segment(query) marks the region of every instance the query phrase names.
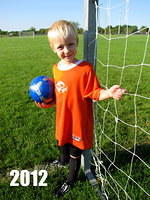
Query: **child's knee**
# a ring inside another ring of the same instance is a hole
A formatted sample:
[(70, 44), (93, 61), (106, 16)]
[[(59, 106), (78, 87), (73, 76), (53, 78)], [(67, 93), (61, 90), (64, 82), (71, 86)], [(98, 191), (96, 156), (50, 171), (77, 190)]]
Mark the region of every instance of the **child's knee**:
[(80, 156), (74, 156), (70, 154), (70, 158), (76, 159), (80, 159), (81, 158), (81, 154)]

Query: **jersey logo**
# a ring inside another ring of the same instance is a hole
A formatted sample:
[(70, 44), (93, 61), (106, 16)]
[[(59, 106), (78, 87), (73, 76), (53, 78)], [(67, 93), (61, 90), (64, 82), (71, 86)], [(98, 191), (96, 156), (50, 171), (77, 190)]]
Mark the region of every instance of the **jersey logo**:
[(72, 139), (79, 142), (81, 139), (81, 138), (76, 136), (72, 136)]
[(62, 93), (66, 92), (68, 89), (68, 88), (63, 81), (59, 81), (57, 82), (56, 83), (56, 88), (57, 92)]

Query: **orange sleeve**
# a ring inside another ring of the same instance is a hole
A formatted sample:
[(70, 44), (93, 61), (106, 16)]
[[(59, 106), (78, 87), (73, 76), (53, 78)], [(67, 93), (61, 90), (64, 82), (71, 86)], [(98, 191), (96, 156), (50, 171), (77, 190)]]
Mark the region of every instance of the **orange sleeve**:
[(100, 84), (93, 69), (91, 69), (91, 70), (87, 72), (84, 80), (85, 87), (84, 94), (84, 98), (91, 98), (93, 100), (99, 100), (100, 92), (100, 90), (104, 89), (102, 88), (101, 88)]

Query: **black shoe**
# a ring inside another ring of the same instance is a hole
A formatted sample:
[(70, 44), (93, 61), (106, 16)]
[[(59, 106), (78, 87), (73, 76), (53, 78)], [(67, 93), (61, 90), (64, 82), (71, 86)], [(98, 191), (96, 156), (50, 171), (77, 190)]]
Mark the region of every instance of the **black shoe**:
[(71, 185), (70, 185), (65, 182), (56, 193), (55, 192), (56, 197), (60, 197), (64, 195), (68, 192), (70, 191)]
[(54, 160), (53, 162), (49, 163), (50, 167), (55, 167), (59, 168), (66, 167), (66, 165), (61, 163), (59, 160)]

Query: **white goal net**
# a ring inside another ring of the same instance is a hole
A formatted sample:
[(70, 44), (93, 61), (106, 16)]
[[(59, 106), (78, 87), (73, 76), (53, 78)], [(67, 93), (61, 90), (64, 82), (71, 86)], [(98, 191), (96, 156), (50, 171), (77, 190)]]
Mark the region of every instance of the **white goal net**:
[[(93, 153), (94, 164), (96, 167), (96, 174), (99, 180), (101, 180), (103, 188), (108, 195), (108, 199), (131, 200), (146, 200), (150, 199), (150, 123), (150, 38), (150, 27), (144, 25), (140, 28), (132, 25), (131, 14), (137, 9), (132, 10), (132, 5), (133, 1), (127, 0), (100, 0), (98, 6), (95, 0), (95, 4), (97, 11), (97, 45), (96, 68), (97, 74), (101, 82), (102, 87), (109, 88), (115, 84), (119, 84), (121, 87), (126, 88), (127, 92), (119, 102), (112, 99), (96, 103), (96, 112), (95, 127), (96, 131), (95, 142), (95, 149)], [(136, 13), (143, 11), (141, 10), (136, 10)], [(136, 4), (140, 3), (136, 0)]]
[(19, 37), (33, 37), (34, 39), (35, 35), (35, 32), (33, 31), (20, 31), (19, 33)]

